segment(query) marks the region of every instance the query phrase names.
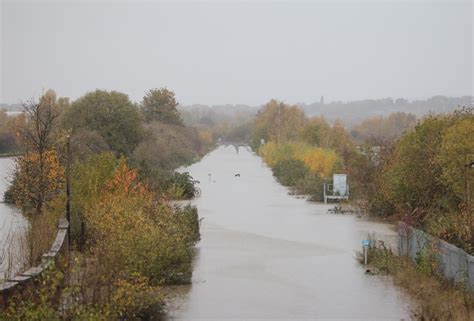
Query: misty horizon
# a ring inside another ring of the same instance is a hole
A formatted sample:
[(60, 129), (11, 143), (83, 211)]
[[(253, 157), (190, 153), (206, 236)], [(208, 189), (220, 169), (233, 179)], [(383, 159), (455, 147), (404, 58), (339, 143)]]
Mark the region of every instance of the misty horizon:
[(424, 99), (439, 95), (451, 97), (471, 96), (473, 91), (472, 36), (472, 3), (468, 1), (418, 2), (311, 2), (280, 3), (270, 2), (244, 3), (231, 2), (124, 2), (106, 1), (96, 2), (15, 1), (3, 0), (1, 4), (1, 69), (0, 102), (11, 104), (39, 96), (49, 87), (60, 95), (75, 99), (95, 89), (116, 90), (128, 94), (133, 101), (140, 101), (148, 89), (166, 87), (174, 91), (181, 105), (209, 105), (240, 104), (260, 106), (272, 98), (294, 104), (310, 104), (319, 101), (321, 96), (328, 102), (391, 98)]
[[(180, 102), (178, 96), (178, 106), (181, 107), (200, 107), (199, 106), (212, 108), (214, 107), (237, 106), (241, 106), (253, 108), (260, 108), (270, 101), (272, 100), (276, 100), (286, 104), (298, 106), (324, 105), (339, 104), (348, 104), (369, 101), (374, 102), (378, 101), (391, 100), (394, 104), (397, 99), (406, 100), (408, 103), (423, 102), (438, 98), (455, 99), (460, 99), (464, 100), (469, 99), (474, 103), (474, 96), (470, 95), (453, 96), (437, 95), (433, 95), (433, 96), (413, 98), (412, 99), (405, 97), (375, 97), (377, 98), (370, 97), (354, 100), (343, 100), (337, 99), (333, 100), (329, 100), (324, 96), (322, 96), (318, 99), (314, 101), (304, 102), (299, 101), (297, 102), (291, 102), (275, 98), (271, 98), (268, 100), (258, 104), (248, 104), (236, 102), (237, 103), (222, 103), (210, 104), (202, 103), (184, 104)], [(53, 90), (57, 95), (59, 97), (71, 99), (71, 101), (76, 100), (89, 93), (91, 93), (97, 90), (112, 91), (119, 91), (112, 89), (106, 89), (98, 88), (84, 92), (83, 94), (73, 98), (58, 93), (54, 88), (45, 88), (38, 94), (25, 99), (21, 99), (15, 102), (8, 102), (0, 101), (0, 109), (4, 106), (20, 106), (30, 101), (36, 101), (49, 90)], [(143, 98), (134, 99), (126, 92), (121, 92), (129, 96), (132, 102), (139, 104)], [(325, 101), (321, 105), (321, 97)], [(171, 90), (174, 90), (172, 88), (162, 87)], [(145, 97), (146, 91), (143, 94)]]

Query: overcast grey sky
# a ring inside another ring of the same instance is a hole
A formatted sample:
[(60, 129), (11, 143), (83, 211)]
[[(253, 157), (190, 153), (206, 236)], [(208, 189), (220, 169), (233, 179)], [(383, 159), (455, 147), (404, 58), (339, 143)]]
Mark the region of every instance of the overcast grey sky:
[(241, 2), (223, 1), (219, 2), (103, 1), (22, 1), (1, 0), (1, 68), (0, 102), (14, 103), (32, 97), (38, 97), (44, 89), (53, 88), (62, 96), (74, 98), (97, 88), (126, 92), (134, 100), (139, 100), (147, 89), (165, 86), (175, 91), (178, 99), (183, 104), (203, 103), (208, 104), (241, 103), (259, 105), (273, 97), (290, 103), (318, 101), (323, 94), (326, 101), (389, 97), (424, 98), (439, 94), (452, 96), (469, 95), (473, 92), (473, 33), (472, 28), (473, 6), (471, 1), (383, 1)]

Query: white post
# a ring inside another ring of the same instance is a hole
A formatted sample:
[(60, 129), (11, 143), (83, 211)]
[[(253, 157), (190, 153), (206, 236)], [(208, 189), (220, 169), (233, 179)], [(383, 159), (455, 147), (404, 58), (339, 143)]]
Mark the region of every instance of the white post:
[(326, 183), (324, 183), (323, 186), (323, 195), (325, 205), (327, 203), (326, 190)]

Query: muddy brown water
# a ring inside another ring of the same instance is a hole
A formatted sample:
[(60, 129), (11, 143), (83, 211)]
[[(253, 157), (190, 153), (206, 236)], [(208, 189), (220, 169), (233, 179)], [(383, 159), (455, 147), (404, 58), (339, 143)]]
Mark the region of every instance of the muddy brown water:
[(197, 246), (192, 285), (178, 287), (167, 300), (167, 320), (396, 320), (409, 319), (410, 311), (409, 300), (392, 283), (388, 277), (366, 275), (363, 268), (355, 260), (355, 252), (361, 248), (361, 242), (370, 232), (392, 244), (396, 244), (396, 233), (390, 225), (364, 220), (352, 215), (340, 215), (327, 213), (331, 205), (314, 203), (289, 195), (287, 189), (276, 182), (269, 168), (257, 156), (247, 149), (221, 146), (197, 163), (183, 170), (188, 172), (200, 182), (201, 196), (191, 202), (198, 207), (202, 220), (201, 227), (202, 239)]

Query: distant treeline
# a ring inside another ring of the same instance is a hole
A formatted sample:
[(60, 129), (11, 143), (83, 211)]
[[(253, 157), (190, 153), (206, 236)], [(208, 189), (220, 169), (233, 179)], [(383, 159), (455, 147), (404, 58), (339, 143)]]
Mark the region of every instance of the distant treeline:
[[(347, 102), (333, 102), (327, 103), (319, 102), (311, 104), (296, 104), (308, 117), (318, 116), (323, 118), (330, 123), (334, 123), (337, 119), (349, 132), (356, 143), (361, 144), (368, 141), (373, 143), (395, 139), (405, 132), (414, 128), (418, 119), (431, 113), (448, 113), (460, 106), (472, 106), (472, 96), (454, 97), (437, 96), (424, 100), (418, 100), (410, 101), (400, 98), (394, 100), (389, 98), (374, 100), (366, 100)], [(250, 106), (242, 104), (215, 105), (211, 106), (199, 104), (188, 106), (177, 106), (183, 123), (200, 131), (200, 137), (209, 143), (219, 138), (232, 142), (245, 142), (250, 141), (254, 117), (263, 107)], [(16, 151), (17, 147), (15, 143), (12, 128), (12, 121), (7, 119), (7, 114), (3, 112), (0, 116), (0, 154), (8, 154)], [(0, 104), (0, 109), (4, 108), (8, 111), (18, 111), (21, 106)]]
[[(430, 113), (442, 113), (451, 112), (460, 106), (472, 106), (474, 97), (470, 96), (455, 97), (435, 96), (424, 100), (416, 100), (410, 101), (403, 98), (394, 99), (390, 98), (376, 99), (371, 99), (356, 101), (344, 102), (338, 101), (325, 103), (319, 102), (308, 104), (302, 103), (296, 104), (308, 117), (317, 116), (322, 116), (331, 123), (337, 120), (341, 120), (346, 127), (352, 127), (368, 118), (387, 116), (392, 113), (401, 112), (412, 114), (419, 118)], [(251, 106), (242, 104), (230, 105), (215, 105), (211, 106), (205, 105), (197, 104), (195, 105), (178, 107), (181, 113), (185, 122), (193, 125), (198, 124), (215, 126), (217, 124), (225, 122), (231, 125), (238, 123), (242, 124), (244, 120), (248, 120), (254, 116), (262, 106)]]
[(366, 100), (347, 102), (315, 103), (307, 105), (302, 103), (298, 106), (309, 116), (322, 116), (331, 121), (338, 119), (342, 121), (346, 126), (352, 126), (367, 118), (377, 116), (387, 116), (392, 113), (399, 112), (411, 113), (418, 117), (431, 113), (445, 113), (454, 111), (458, 106), (472, 106), (473, 100), (472, 96), (455, 97), (435, 96), (425, 100), (416, 100), (412, 101), (402, 98), (395, 99), (389, 98), (374, 100)]
[(244, 105), (220, 105), (216, 106), (196, 105), (190, 106), (180, 106), (179, 110), (184, 121), (187, 125), (199, 128), (204, 128), (211, 131), (214, 139), (220, 138), (225, 141), (238, 142), (245, 142), (249, 140), (253, 118), (258, 113), (258, 108)]

